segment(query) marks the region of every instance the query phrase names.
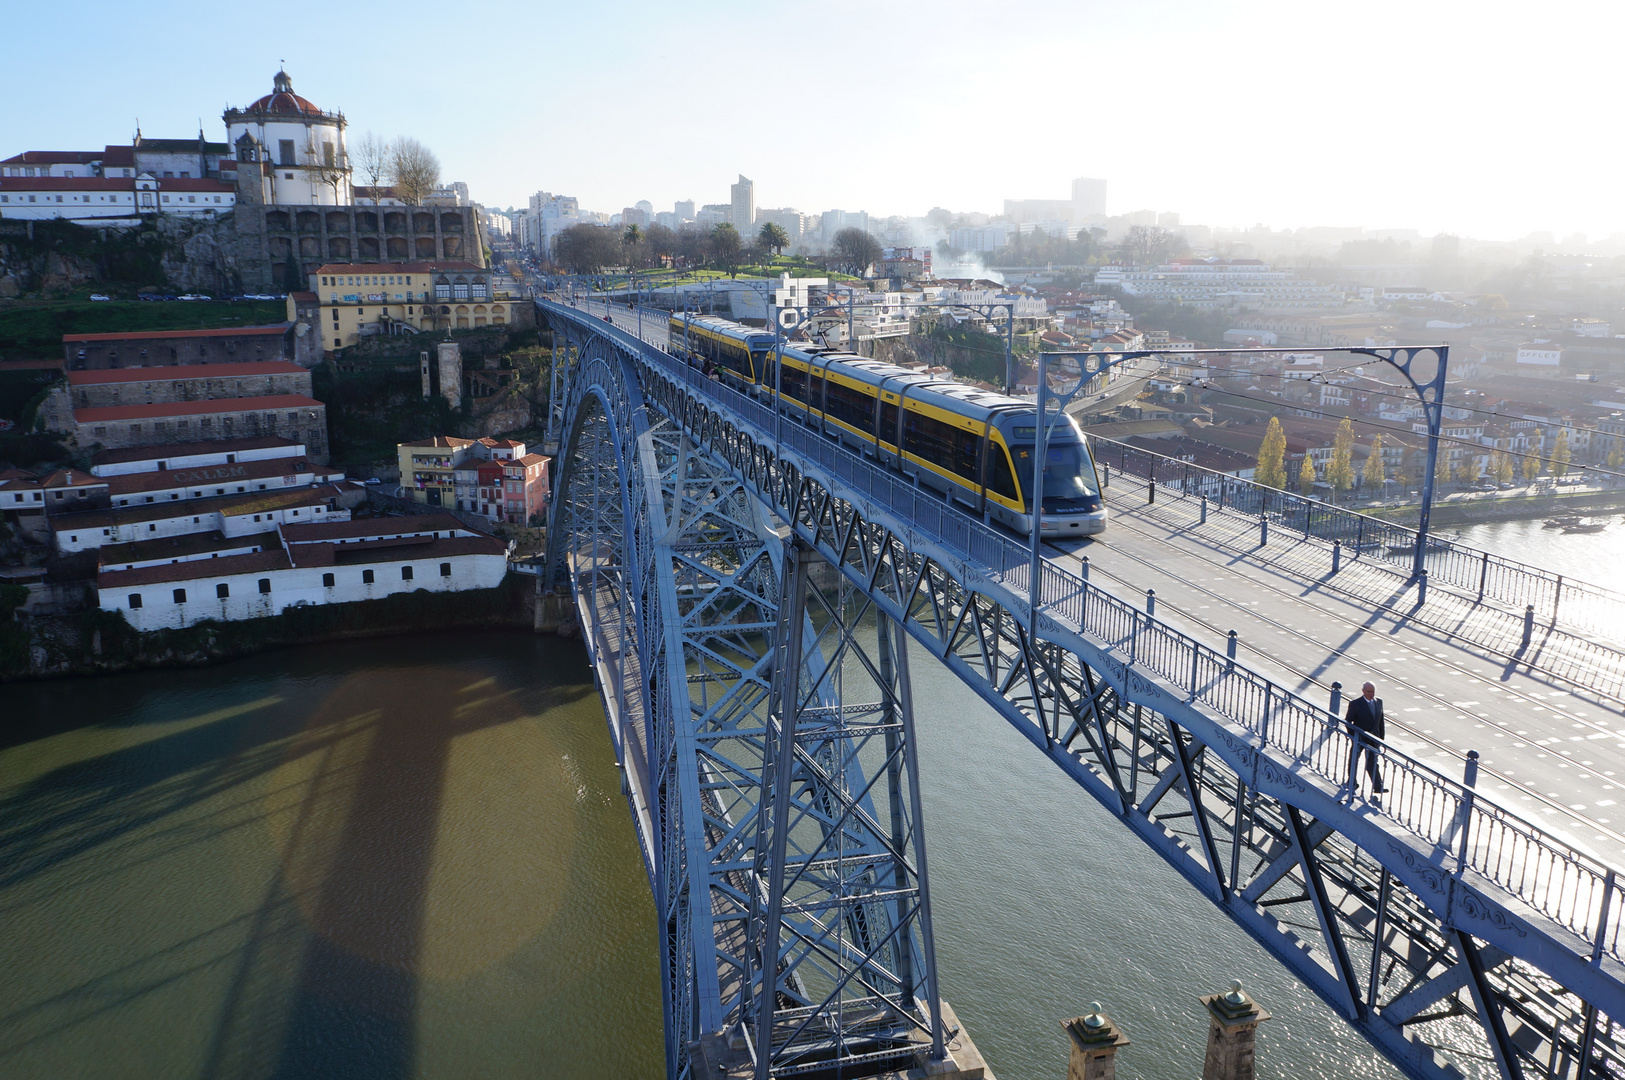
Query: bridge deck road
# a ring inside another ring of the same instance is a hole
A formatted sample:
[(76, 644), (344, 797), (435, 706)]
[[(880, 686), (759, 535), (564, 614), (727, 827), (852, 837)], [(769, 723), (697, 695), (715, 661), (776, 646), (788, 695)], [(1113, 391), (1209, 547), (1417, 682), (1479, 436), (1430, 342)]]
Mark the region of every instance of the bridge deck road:
[[(1258, 522), (1241, 516), (1197, 530), (1193, 499), (1181, 507), (1177, 492), (1147, 506), (1143, 487), (1114, 484), (1107, 492), (1113, 515), (1105, 533), (1094, 540), (1046, 544), (1048, 556), (1077, 570), (1087, 555), (1091, 582), (1124, 599), (1140, 600), (1154, 588), (1156, 617), (1221, 650), (1230, 629), (1238, 631), (1238, 660), (1312, 701), (1329, 702), (1330, 683), (1341, 681), (1345, 703), (1369, 679), (1384, 700), (1389, 743), (1446, 774), (1460, 779), (1467, 750), (1482, 755), (1478, 787), (1499, 802), (1617, 866), (1625, 860), (1625, 721), (1617, 698), (1581, 689), (1575, 681), (1524, 667), (1458, 630), (1474, 619), (1505, 618), (1445, 589), (1430, 588), (1426, 608), (1415, 610), (1416, 591), (1398, 573), (1345, 563), (1339, 576), (1329, 575), (1324, 551), (1310, 559), (1293, 557), (1298, 547), (1315, 542), (1275, 529), (1267, 547), (1257, 548)], [(1251, 530), (1245, 539), (1227, 533)]]

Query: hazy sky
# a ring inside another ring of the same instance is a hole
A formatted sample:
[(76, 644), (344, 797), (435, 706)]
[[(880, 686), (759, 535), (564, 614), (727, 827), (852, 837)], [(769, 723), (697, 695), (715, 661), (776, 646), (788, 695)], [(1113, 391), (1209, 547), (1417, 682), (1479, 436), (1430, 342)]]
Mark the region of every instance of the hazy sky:
[(0, 157), (27, 149), (86, 149), (128, 140), (138, 117), (147, 137), (223, 134), (221, 111), (263, 95), (283, 59), (299, 93), (350, 118), (351, 133), (412, 134), (439, 153), (445, 178), (467, 180), (476, 201), (505, 207), (540, 189), (577, 195), (585, 207), (614, 212), (643, 198), (666, 210), (678, 198), (723, 203), (738, 172), (755, 179), (757, 206), (920, 214), (933, 206), (999, 212), (1005, 197), (1069, 198), (1072, 176), (1107, 177), (1111, 213), (1151, 207), (1214, 225), (1407, 227), (1508, 239), (1536, 230), (1601, 236), (1625, 230), (1617, 64), (1625, 7), (1617, 3), (1389, 2), (1137, 0), (995, 3), (824, 0), (818, 4), (557, 2), (389, 3), (256, 6), (167, 0), (154, 4), (80, 2), (7, 4), (7, 102), (0, 114)]

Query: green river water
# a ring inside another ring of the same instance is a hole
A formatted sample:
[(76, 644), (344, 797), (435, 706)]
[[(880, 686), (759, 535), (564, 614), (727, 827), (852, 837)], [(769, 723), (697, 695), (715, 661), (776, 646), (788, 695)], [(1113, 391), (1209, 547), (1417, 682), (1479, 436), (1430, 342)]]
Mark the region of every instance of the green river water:
[[(288, 649), (210, 668), (0, 687), (0, 1078), (77, 1078), (582, 1078), (658, 1077), (664, 1069), (653, 905), (581, 645), (551, 637), (496, 633), (423, 635)], [(942, 986), (1001, 1080), (1061, 1080), (1067, 1063), (1059, 1022), (1099, 999), (1132, 1039), (1120, 1075), (1141, 1080), (1189, 1080), (1200, 1073), (1207, 1022), (1195, 998), (1241, 978), (1275, 1017), (1261, 1034), (1261, 1077), (1397, 1077), (1369, 1046), (942, 667), (917, 651), (913, 662)]]

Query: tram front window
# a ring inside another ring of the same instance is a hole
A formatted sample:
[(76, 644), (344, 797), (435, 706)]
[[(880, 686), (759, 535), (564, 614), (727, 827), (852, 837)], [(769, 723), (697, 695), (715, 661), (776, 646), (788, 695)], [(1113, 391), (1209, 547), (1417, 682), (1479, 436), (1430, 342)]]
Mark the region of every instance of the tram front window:
[[(1096, 500), (1099, 495), (1093, 465), (1083, 443), (1049, 443), (1043, 472), (1044, 510), (1049, 511), (1074, 508), (1076, 500)], [(1017, 479), (1025, 489), (1031, 485), (1034, 445), (1014, 446)]]

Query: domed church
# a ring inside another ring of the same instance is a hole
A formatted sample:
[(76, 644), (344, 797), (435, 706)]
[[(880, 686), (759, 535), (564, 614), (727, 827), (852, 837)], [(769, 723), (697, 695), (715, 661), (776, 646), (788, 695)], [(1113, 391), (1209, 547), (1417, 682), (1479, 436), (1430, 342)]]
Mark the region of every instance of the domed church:
[(239, 168), (239, 188), (257, 176), (261, 187), (257, 201), (266, 204), (297, 205), (350, 205), (353, 200), (352, 174), (345, 143), (346, 120), (341, 112), (328, 113), (294, 92), (292, 80), (283, 69), (274, 75), (272, 91), (243, 109), (230, 108), (222, 115), (227, 128), (227, 141), (234, 149)]

